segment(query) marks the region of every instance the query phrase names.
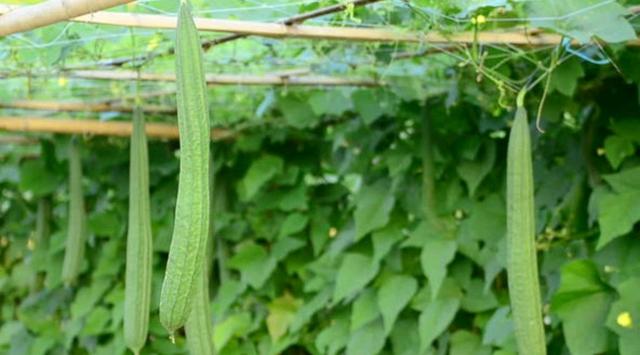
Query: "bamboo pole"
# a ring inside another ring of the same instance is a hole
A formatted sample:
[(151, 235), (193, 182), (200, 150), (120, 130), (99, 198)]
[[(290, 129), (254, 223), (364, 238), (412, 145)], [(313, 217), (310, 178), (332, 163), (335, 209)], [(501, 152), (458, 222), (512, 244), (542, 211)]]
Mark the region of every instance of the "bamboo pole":
[[(253, 35), (278, 38), (296, 38), (334, 40), (386, 42), (405, 42), (443, 44), (458, 43), (505, 44), (529, 46), (554, 45), (558, 44), (563, 36), (557, 34), (541, 33), (533, 35), (524, 31), (498, 32), (463, 32), (456, 34), (448, 35), (432, 32), (426, 34), (414, 32), (404, 32), (392, 29), (374, 29), (347, 27), (315, 26), (295, 25), (289, 26), (285, 24), (203, 18), (196, 18), (195, 22), (199, 30), (204, 31), (233, 33), (241, 35)], [(131, 13), (121, 13), (100, 11), (87, 15), (71, 18), (70, 21), (85, 23), (157, 29), (174, 29), (177, 24), (177, 17), (171, 16)], [(0, 25), (0, 35), (5, 35), (18, 28), (34, 28), (31, 23), (35, 6), (43, 7), (49, 3), (58, 3), (68, 1), (73, 3), (84, 4), (90, 2), (81, 0), (51, 0), (45, 3), (26, 7), (19, 7), (4, 5), (0, 5), (0, 14), (10, 11), (1, 18)], [(128, 2), (130, 0), (96, 0), (92, 6), (86, 5), (88, 9), (94, 9), (107, 4), (115, 4)], [(640, 40), (627, 41), (627, 45), (640, 46)], [(15, 18), (24, 23), (21, 27), (16, 24)], [(54, 22), (67, 19), (58, 16)], [(48, 19), (52, 17), (42, 15)]]
[[(270, 74), (264, 75), (241, 75), (219, 74), (207, 74), (206, 79), (207, 85), (273, 85), (296, 86), (357, 86), (372, 87), (382, 85), (378, 81), (370, 79), (358, 79), (342, 78), (318, 75), (294, 76)], [(85, 70), (83, 71), (70, 71), (64, 73), (69, 77), (87, 79), (110, 80), (134, 80), (139, 79), (145, 81), (163, 81), (172, 82), (176, 80), (175, 74), (141, 73), (139, 77), (137, 72), (133, 71), (115, 71), (93, 70)]]
[[(499, 44), (508, 43), (514, 45), (530, 46), (553, 45), (558, 44), (563, 36), (557, 34), (541, 33), (533, 35), (524, 31), (512, 32), (480, 32), (476, 35), (472, 32), (463, 32), (449, 35), (432, 32), (426, 34), (414, 32), (404, 32), (393, 29), (379, 29), (344, 27), (296, 25), (289, 26), (284, 24), (259, 22), (202, 18), (196, 18), (195, 22), (199, 30), (204, 31), (233, 33), (244, 35), (253, 35), (277, 38), (293, 38), (381, 42), (402, 42), (444, 44), (457, 43), (470, 44), (475, 42), (483, 44)], [(177, 22), (176, 17), (171, 16), (129, 13), (97, 12), (92, 14), (74, 18), (70, 21), (95, 24), (158, 29), (175, 29)], [(629, 41), (629, 45), (640, 45), (640, 40)], [(0, 5), (0, 14), (3, 10)]]
[(5, 14), (0, 17), (0, 37), (9, 35), (15, 33), (27, 31), (59, 22), (80, 16), (92, 13), (134, 1), (132, 0), (49, 0), (34, 5), (18, 7), (4, 6)]
[[(70, 112), (133, 112), (136, 107), (132, 106), (119, 104), (113, 104), (105, 102), (100, 103), (78, 102), (61, 102), (51, 101), (29, 100), (17, 100), (8, 102), (0, 102), (0, 108), (24, 109), (29, 110), (36, 110)], [(175, 107), (152, 105), (145, 105), (140, 107), (144, 112), (153, 113), (173, 114), (177, 112)]]
[[(132, 130), (132, 126), (131, 122), (117, 121), (104, 121), (83, 119), (81, 120), (59, 119), (51, 119), (36, 117), (0, 117), (0, 130), (23, 132), (33, 132), (67, 134), (81, 134), (111, 136), (130, 136)], [(179, 133), (177, 125), (162, 123), (147, 123), (145, 129), (148, 136), (161, 139), (179, 139)], [(225, 129), (216, 128), (211, 130), (211, 137), (214, 141), (227, 139), (233, 137), (233, 131)]]

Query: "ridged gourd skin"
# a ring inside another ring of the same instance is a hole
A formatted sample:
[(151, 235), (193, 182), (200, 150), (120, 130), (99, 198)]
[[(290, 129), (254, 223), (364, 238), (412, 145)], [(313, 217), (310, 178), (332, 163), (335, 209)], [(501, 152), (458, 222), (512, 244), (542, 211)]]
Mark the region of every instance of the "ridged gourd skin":
[(165, 275), (162, 287), (160, 301), (160, 319), (165, 328), (172, 334), (179, 328), (183, 326), (188, 318), (199, 275), (201, 271), (208, 237), (209, 217), (209, 159), (210, 127), (200, 39), (187, 2), (181, 1), (178, 19), (176, 47), (177, 100), (180, 141), (180, 163), (178, 191), (176, 204), (174, 228)]
[(50, 231), (50, 224), (51, 206), (50, 202), (48, 198), (41, 198), (38, 202), (37, 216), (36, 223), (35, 242), (36, 248), (42, 249), (44, 247), (48, 244), (48, 242)]
[[(213, 226), (214, 218), (210, 218), (209, 222), (209, 238), (207, 244), (205, 257), (202, 264), (202, 272), (197, 280), (197, 284), (193, 299), (192, 309), (185, 325), (185, 329), (187, 346), (191, 355), (213, 355), (215, 352), (213, 341), (213, 335), (209, 288), (210, 267), (213, 254), (214, 240), (214, 228)], [(210, 208), (213, 215), (215, 215), (217, 211), (213, 198), (214, 194), (219, 197), (220, 195), (214, 185), (215, 178), (213, 164), (213, 154), (210, 155)]]
[(511, 129), (508, 146), (507, 161), (507, 261), (508, 283), (512, 313), (519, 355), (546, 355), (545, 337), (542, 319), (541, 301), (537, 261), (535, 234), (534, 193), (531, 142), (525, 107), (518, 106), (515, 119)]
[(86, 218), (82, 185), (82, 177), (81, 154), (79, 144), (72, 138), (69, 148), (69, 196), (68, 229), (62, 273), (62, 279), (65, 285), (69, 286), (75, 283), (80, 272), (84, 258), (86, 238)]
[(125, 344), (133, 353), (138, 354), (143, 347), (147, 339), (152, 285), (152, 260), (153, 254), (150, 209), (149, 182), (148, 153), (144, 119), (140, 110), (135, 110), (130, 148), (129, 215), (126, 254), (125, 289), (124, 318), (124, 334)]

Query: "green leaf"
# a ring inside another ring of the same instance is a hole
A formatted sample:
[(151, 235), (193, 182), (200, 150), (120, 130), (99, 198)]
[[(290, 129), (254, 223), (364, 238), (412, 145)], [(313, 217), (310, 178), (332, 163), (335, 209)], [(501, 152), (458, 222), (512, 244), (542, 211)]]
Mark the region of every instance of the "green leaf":
[(248, 242), (240, 246), (235, 254), (228, 262), (228, 266), (240, 271), (242, 281), (257, 289), (261, 288), (265, 282), (269, 277), (275, 268), (276, 264), (276, 259), (270, 256), (264, 248), (252, 242)]
[(31, 191), (36, 197), (45, 195), (54, 192), (60, 184), (60, 180), (58, 176), (49, 171), (45, 165), (45, 161), (41, 160), (26, 160), (20, 167), (20, 176), (19, 189), (22, 191)]
[(418, 286), (417, 282), (413, 277), (406, 275), (395, 275), (385, 279), (378, 290), (377, 297), (377, 303), (383, 319), (385, 334), (389, 335), (399, 314), (406, 306), (416, 292)]
[(576, 58), (571, 58), (554, 69), (551, 75), (551, 80), (549, 84), (549, 91), (552, 92), (555, 90), (569, 97), (573, 96), (577, 86), (578, 80), (584, 76), (584, 72), (580, 60)]
[(552, 309), (561, 318), (563, 331), (568, 347), (572, 354), (596, 354), (606, 351), (610, 335), (605, 325), (612, 297), (600, 279), (596, 266), (591, 261), (583, 260), (575, 260), (562, 267), (560, 287), (552, 299)]
[(597, 201), (598, 205), (598, 220), (601, 232), (597, 247), (599, 250), (613, 240), (628, 233), (632, 230), (634, 224), (640, 221), (640, 204), (637, 203), (640, 199), (640, 168), (635, 168), (626, 170), (620, 173), (606, 176), (604, 178), (613, 188), (615, 192), (603, 192)]
[(379, 353), (385, 345), (385, 338), (382, 322), (379, 318), (378, 320), (373, 321), (351, 334), (347, 346), (346, 355), (374, 355)]
[(291, 237), (283, 237), (274, 244), (272, 248), (272, 255), (275, 259), (279, 261), (285, 259), (288, 254), (305, 246), (306, 245), (305, 241), (297, 238)]
[(611, 309), (607, 318), (607, 327), (618, 335), (619, 353), (622, 355), (632, 355), (640, 353), (640, 337), (637, 336), (640, 329), (640, 293), (637, 291), (640, 290), (640, 278), (636, 277), (632, 277), (621, 283), (617, 288), (620, 298), (612, 304)]
[(482, 280), (474, 278), (465, 289), (465, 295), (461, 302), (461, 308), (466, 311), (472, 313), (482, 313), (494, 309), (498, 306), (498, 302), (492, 290), (490, 289), (485, 289), (484, 285)]
[(309, 219), (308, 215), (300, 213), (294, 213), (288, 215), (282, 224), (279, 233), (278, 238), (282, 238), (288, 236), (301, 232), (307, 225)]
[(473, 160), (464, 160), (457, 164), (456, 168), (459, 175), (463, 180), (466, 183), (470, 196), (474, 196), (477, 188), (494, 166), (496, 154), (496, 145), (494, 140), (490, 140), (485, 143), (480, 157), (475, 156)]
[(324, 90), (314, 92), (310, 97), (308, 102), (309, 102), (314, 113), (319, 116), (324, 115), (340, 115), (352, 108), (351, 107), (351, 102), (345, 94), (339, 90)]
[(420, 354), (425, 355), (432, 354), (430, 350), (422, 352), (419, 351), (420, 345), (420, 340), (418, 330), (418, 323), (415, 317), (409, 318), (400, 318), (396, 323), (390, 337), (393, 353), (395, 355), (413, 355)]
[(391, 193), (389, 184), (384, 180), (380, 180), (374, 184), (363, 187), (356, 198), (356, 207), (354, 215), (356, 228), (356, 240), (360, 239), (368, 233), (386, 225), (389, 220), (389, 215), (395, 204), (395, 196)]
[(420, 258), (423, 272), (428, 278), (432, 296), (434, 299), (438, 293), (447, 273), (447, 266), (453, 260), (457, 247), (456, 241), (443, 238), (431, 237), (425, 241), (422, 250)]
[(362, 89), (354, 92), (351, 97), (355, 108), (355, 111), (360, 114), (365, 124), (369, 125), (379, 118), (384, 115), (394, 113), (391, 104), (382, 98), (382, 93), (369, 89)]
[(377, 304), (376, 293), (371, 289), (366, 289), (359, 295), (353, 303), (352, 308), (350, 322), (350, 330), (352, 333), (368, 323), (379, 317), (379, 315)]
[(315, 313), (324, 307), (329, 303), (331, 296), (331, 291), (329, 288), (325, 288), (317, 294), (308, 302), (303, 305), (299, 308), (297, 313), (290, 325), (290, 329), (292, 332), (296, 332), (302, 328), (312, 317)]
[(497, 347), (508, 348), (515, 350), (516, 349), (513, 323), (510, 315), (510, 311), (509, 307), (505, 306), (497, 309), (493, 314), (487, 323), (484, 329), (483, 339), (482, 342), (486, 345), (492, 345)]
[(605, 155), (613, 168), (618, 169), (620, 165), (624, 160), (626, 158), (633, 155), (635, 151), (634, 145), (632, 141), (622, 137), (616, 135), (612, 135), (607, 137), (604, 143)]
[(287, 123), (296, 128), (306, 128), (314, 126), (318, 121), (316, 115), (313, 111), (309, 103), (303, 98), (296, 97), (291, 95), (282, 97), (278, 99), (278, 109), (282, 112)]
[(213, 340), (216, 351), (220, 352), (230, 340), (236, 337), (243, 337), (251, 326), (251, 315), (247, 312), (233, 314), (219, 323), (215, 324)]
[(262, 186), (276, 175), (282, 172), (284, 165), (282, 158), (270, 155), (265, 155), (254, 161), (252, 163), (250, 167), (240, 183), (240, 195), (243, 201), (248, 201), (257, 193)]
[(267, 307), (269, 312), (266, 320), (267, 328), (272, 340), (275, 341), (282, 337), (286, 333), (289, 326), (295, 318), (296, 313), (300, 306), (301, 302), (300, 300), (296, 299), (286, 292), (283, 296), (273, 299), (271, 303)]
[(371, 258), (361, 254), (351, 253), (346, 253), (338, 270), (333, 298), (333, 302), (336, 303), (346, 298), (351, 296), (356, 292), (364, 288), (373, 278), (377, 274), (379, 266)]
[(96, 235), (106, 236), (113, 237), (117, 237), (123, 230), (123, 224), (116, 213), (112, 211), (104, 211), (91, 214), (88, 219), (88, 227), (90, 231)]
[(453, 320), (460, 306), (461, 293), (458, 287), (452, 279), (446, 279), (437, 298), (429, 300), (421, 313), (419, 319), (420, 347), (421, 352), (427, 350), (435, 339), (446, 330)]
[(71, 315), (73, 319), (78, 319), (86, 315), (94, 309), (94, 307), (112, 285), (111, 281), (107, 279), (98, 279), (93, 281), (89, 287), (81, 288), (76, 295), (70, 309)]
[(222, 283), (221, 283), (220, 287), (217, 292), (216, 296), (212, 305), (212, 313), (216, 316), (216, 320), (224, 317), (227, 311), (230, 307), (239, 297), (246, 289), (246, 283), (239, 282), (233, 279), (229, 279)]
[(340, 315), (333, 319), (329, 326), (323, 329), (318, 335), (315, 340), (315, 346), (317, 347), (321, 354), (332, 355), (337, 354), (340, 350), (346, 346), (350, 338), (349, 327), (349, 322), (347, 317), (343, 315)]
[(396, 223), (390, 223), (390, 224), (372, 234), (372, 238), (374, 253), (374, 261), (378, 262), (387, 255), (395, 243), (399, 242), (403, 237), (402, 226)]
[(108, 323), (111, 319), (111, 312), (107, 308), (103, 307), (96, 307), (88, 315), (81, 333), (83, 335), (98, 335), (102, 333), (105, 329)]
[(451, 337), (451, 344), (450, 355), (466, 355), (470, 354), (479, 355), (491, 355), (492, 351), (491, 347), (486, 346), (482, 345), (480, 337), (476, 334), (470, 332), (466, 330), (459, 330), (454, 333)]
[[(611, 124), (611, 128), (613, 132), (615, 132), (616, 136), (632, 141), (632, 142), (640, 144), (640, 120), (636, 118), (626, 118), (624, 119), (618, 119), (614, 120)], [(636, 81), (640, 81), (640, 77), (639, 79)]]
[(567, 0), (558, 2), (554, 0), (540, 0), (527, 3), (527, 16), (532, 19), (532, 26), (551, 29), (565, 35), (576, 39), (582, 43), (588, 43), (592, 37), (598, 37), (606, 42), (614, 43), (630, 40), (636, 37), (634, 29), (625, 18), (627, 11), (620, 3), (608, 1), (604, 2), (597, 0)]

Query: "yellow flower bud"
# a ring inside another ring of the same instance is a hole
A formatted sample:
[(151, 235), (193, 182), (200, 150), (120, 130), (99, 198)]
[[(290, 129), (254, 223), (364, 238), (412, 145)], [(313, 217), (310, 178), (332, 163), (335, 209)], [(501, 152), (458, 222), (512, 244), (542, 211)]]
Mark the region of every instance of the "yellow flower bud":
[(624, 328), (631, 328), (632, 326), (632, 318), (629, 312), (623, 312), (618, 315), (616, 320), (618, 325)]

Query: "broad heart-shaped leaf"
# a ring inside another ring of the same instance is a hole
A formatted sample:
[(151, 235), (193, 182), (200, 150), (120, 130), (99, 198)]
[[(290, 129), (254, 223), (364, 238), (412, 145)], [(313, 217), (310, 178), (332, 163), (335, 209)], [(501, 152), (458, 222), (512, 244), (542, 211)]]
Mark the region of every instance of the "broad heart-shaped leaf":
[(551, 93), (554, 89), (555, 90), (569, 97), (573, 96), (578, 83), (578, 79), (584, 76), (584, 71), (579, 59), (575, 58), (571, 58), (554, 69), (551, 75), (551, 80), (549, 84), (549, 89)]
[(504, 348), (509, 348), (515, 350), (515, 345), (514, 328), (510, 313), (510, 309), (507, 305), (496, 310), (487, 323), (484, 329), (483, 340), (483, 344)]
[(431, 354), (431, 352), (424, 352), (420, 354), (419, 349), (419, 342), (418, 323), (416, 317), (401, 317), (396, 323), (390, 336), (391, 345), (393, 350), (392, 354), (397, 355), (417, 355), (415, 354), (425, 355)]
[(624, 160), (626, 158), (633, 155), (635, 151), (634, 145), (632, 141), (626, 138), (615, 135), (613, 135), (606, 138), (604, 143), (605, 155), (607, 159), (613, 168), (617, 169)]
[(293, 213), (288, 215), (281, 225), (278, 238), (280, 238), (294, 234), (299, 232), (303, 230), (306, 226), (309, 220), (308, 215), (300, 213)]
[(380, 316), (376, 302), (376, 292), (372, 289), (366, 289), (360, 294), (352, 305), (352, 308), (350, 322), (350, 329), (352, 333)]
[(41, 196), (54, 192), (59, 185), (60, 178), (49, 170), (48, 170), (43, 159), (39, 159), (37, 160), (26, 160), (20, 167), (20, 178), (19, 187), (21, 191), (31, 191), (36, 197)]
[(566, 0), (562, 1), (552, 0), (538, 0), (527, 2), (527, 14), (531, 21), (533, 26), (548, 28), (570, 37), (574, 38), (583, 43), (589, 42), (592, 37), (596, 36), (607, 42), (619, 42), (634, 39), (636, 35), (634, 29), (624, 17), (627, 13), (626, 9), (616, 1), (586, 0)]
[(395, 202), (395, 198), (390, 188), (389, 183), (385, 180), (380, 180), (372, 185), (364, 186), (360, 191), (356, 199), (356, 207), (354, 216), (356, 229), (356, 240), (360, 239), (368, 233), (386, 225), (389, 220), (389, 216)]
[(466, 330), (458, 330), (452, 335), (450, 340), (451, 346), (449, 354), (452, 355), (465, 355), (469, 354), (478, 355), (491, 355), (492, 351), (491, 347), (482, 345), (479, 335), (473, 333)]
[(290, 95), (278, 98), (278, 109), (282, 112), (287, 123), (296, 128), (304, 128), (314, 126), (319, 121), (311, 106), (305, 99)]
[(444, 332), (451, 323), (460, 306), (460, 301), (462, 297), (460, 290), (453, 279), (447, 278), (441, 288), (437, 298), (428, 300), (425, 305), (419, 317), (420, 348), (420, 352), (426, 351), (437, 337)]
[(374, 253), (374, 261), (378, 262), (387, 255), (395, 243), (399, 242), (403, 237), (402, 228), (402, 224), (392, 222), (388, 224), (388, 225), (372, 234), (372, 238)]
[(228, 262), (229, 267), (240, 271), (242, 282), (250, 284), (254, 289), (259, 289), (270, 276), (276, 265), (276, 259), (268, 254), (264, 248), (252, 242), (249, 242), (239, 247), (236, 254), (231, 257)]
[(309, 102), (315, 115), (319, 116), (327, 114), (330, 115), (339, 115), (350, 109), (351, 109), (351, 102), (345, 93), (340, 90), (323, 90), (314, 92), (310, 97), (308, 102)]
[(590, 260), (575, 260), (562, 267), (560, 287), (552, 299), (552, 311), (558, 314), (561, 320), (565, 338), (571, 354), (598, 354), (606, 351), (609, 340), (610, 334), (605, 325), (611, 302), (613, 297), (600, 279), (597, 268)]
[(247, 312), (240, 313), (234, 314), (225, 319), (221, 322), (216, 324), (214, 328), (214, 333), (213, 340), (215, 349), (218, 351), (222, 350), (229, 341), (233, 338), (242, 336), (248, 331), (251, 326), (251, 314)]
[(290, 329), (292, 332), (296, 332), (302, 328), (311, 318), (315, 313), (324, 307), (329, 303), (331, 296), (331, 292), (330, 288), (325, 288), (313, 297), (311, 300), (300, 307), (295, 317), (290, 325)]
[(253, 162), (240, 183), (239, 189), (240, 195), (242, 200), (247, 201), (251, 199), (265, 183), (283, 170), (284, 163), (281, 157), (269, 155), (265, 155)]
[(598, 221), (600, 226), (601, 232), (597, 247), (599, 250), (614, 239), (629, 233), (632, 229), (634, 224), (640, 220), (640, 185), (640, 168), (633, 168), (621, 172), (603, 177), (613, 188), (614, 192), (603, 192), (598, 201)]
[(390, 333), (399, 314), (409, 302), (417, 290), (418, 285), (416, 280), (412, 277), (407, 275), (394, 275), (384, 280), (377, 294), (377, 303), (383, 318), (385, 334), (387, 335)]
[(425, 240), (420, 257), (423, 272), (428, 277), (433, 299), (438, 294), (443, 281), (447, 273), (447, 266), (454, 258), (457, 247), (455, 240), (449, 239), (442, 237), (433, 237)]
[(329, 326), (323, 329), (318, 335), (315, 340), (315, 346), (317, 347), (321, 354), (332, 355), (337, 354), (340, 350), (346, 346), (350, 338), (348, 314), (343, 313), (332, 319), (332, 320)]
[(496, 145), (494, 140), (489, 140), (484, 144), (484, 148), (480, 151), (480, 156), (476, 156), (473, 160), (464, 160), (457, 165), (457, 171), (459, 176), (463, 179), (467, 186), (470, 196), (474, 196), (476, 190), (482, 181), (491, 170), (495, 162), (496, 150)]
[(382, 321), (380, 318), (367, 324), (366, 326), (362, 327), (354, 333), (350, 334), (346, 352), (347, 355), (375, 355), (379, 353), (384, 346), (386, 337), (384, 331)]
[(268, 306), (269, 313), (266, 320), (267, 328), (272, 340), (276, 341), (286, 333), (289, 326), (294, 319), (297, 311), (301, 304), (300, 300), (296, 299), (286, 292), (283, 296), (274, 299)]
[(619, 351), (620, 355), (631, 355), (640, 354), (640, 337), (637, 335), (640, 330), (640, 291), (640, 278), (634, 277), (626, 280), (616, 287), (619, 294), (620, 298), (612, 304), (611, 309), (607, 318), (607, 327), (618, 335)]
[(346, 253), (344, 257), (338, 271), (336, 279), (336, 284), (333, 297), (333, 302), (336, 303), (352, 295), (366, 286), (377, 273), (380, 266), (369, 257), (361, 254), (353, 253)]

